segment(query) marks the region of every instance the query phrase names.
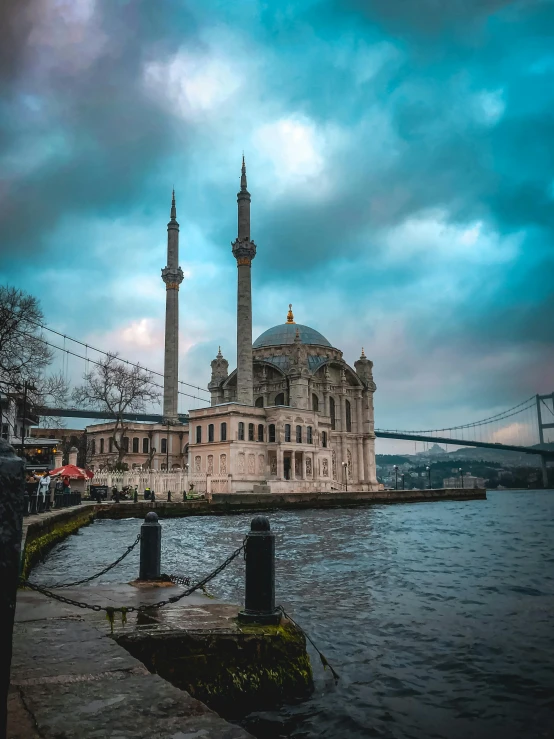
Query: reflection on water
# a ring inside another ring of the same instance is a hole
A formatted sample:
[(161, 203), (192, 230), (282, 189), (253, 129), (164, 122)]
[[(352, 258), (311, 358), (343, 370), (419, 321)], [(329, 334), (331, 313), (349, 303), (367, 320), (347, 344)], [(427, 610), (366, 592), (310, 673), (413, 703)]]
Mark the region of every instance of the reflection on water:
[[(554, 492), (491, 492), (487, 501), (406, 504), (347, 510), (276, 512), (269, 516), (276, 535), (277, 598), (306, 629), (342, 677), (337, 687), (312, 656), (316, 681), (315, 695), (305, 703), (248, 716), (242, 724), (258, 737), (369, 737), (473, 739), (554, 737), (554, 561), (552, 531)], [(163, 520), (163, 570), (201, 578), (239, 545), (253, 515)], [(34, 579), (44, 584), (90, 575), (119, 555), (137, 534), (140, 520), (98, 521), (57, 547), (33, 573)], [(243, 564), (240, 558), (209, 586), (214, 595), (240, 603), (243, 592)], [(138, 549), (117, 568), (100, 579), (102, 583), (132, 580), (138, 574)]]

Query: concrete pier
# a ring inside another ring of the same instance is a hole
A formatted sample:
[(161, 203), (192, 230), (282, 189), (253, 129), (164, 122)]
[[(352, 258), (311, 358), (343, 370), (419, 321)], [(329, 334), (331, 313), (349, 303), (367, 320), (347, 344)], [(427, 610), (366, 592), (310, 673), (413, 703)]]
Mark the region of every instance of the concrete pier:
[[(144, 665), (110, 637), (110, 628), (102, 613), (86, 611), (49, 600), (35, 592), (19, 591), (17, 606), (8, 712), (8, 736), (12, 739), (107, 739), (117, 736), (122, 739), (174, 739), (178, 737), (209, 737), (213, 739), (245, 739), (252, 736), (239, 727), (230, 724), (188, 693), (167, 682), (158, 675), (150, 673)], [(128, 602), (151, 602), (160, 598), (160, 589), (144, 592), (128, 586), (110, 588), (87, 588), (80, 591), (64, 590), (64, 595), (70, 597), (81, 596), (89, 602), (121, 604), (123, 598)], [(191, 596), (190, 607), (193, 611), (202, 598)]]

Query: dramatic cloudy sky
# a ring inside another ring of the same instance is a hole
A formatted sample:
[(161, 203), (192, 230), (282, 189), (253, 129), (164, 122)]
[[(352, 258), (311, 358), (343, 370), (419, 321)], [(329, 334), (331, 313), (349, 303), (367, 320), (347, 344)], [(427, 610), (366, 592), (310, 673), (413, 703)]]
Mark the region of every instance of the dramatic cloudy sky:
[[(229, 244), (236, 234), (236, 196), (242, 150), (246, 153), (257, 256), (253, 264), (254, 335), (284, 320), (291, 301), (297, 321), (317, 328), (354, 363), (362, 346), (375, 364), (377, 425), (386, 428), (436, 427), (486, 416), (536, 393), (554, 390), (554, 3), (550, 0), (327, 0), (237, 0), (4, 0), (1, 6), (0, 201), (0, 279), (38, 296), (50, 326), (160, 370), (162, 366), (165, 290), (159, 274), (166, 261), (166, 230), (172, 185), (176, 191), (181, 234), (181, 378), (205, 386), (218, 344), (234, 366), (236, 268)], [(83, 365), (71, 362), (67, 372), (77, 377)]]

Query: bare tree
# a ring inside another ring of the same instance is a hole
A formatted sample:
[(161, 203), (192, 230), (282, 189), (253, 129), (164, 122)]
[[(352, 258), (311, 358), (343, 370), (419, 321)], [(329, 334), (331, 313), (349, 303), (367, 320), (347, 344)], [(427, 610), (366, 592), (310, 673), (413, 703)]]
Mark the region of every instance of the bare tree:
[(106, 412), (106, 417), (114, 420), (113, 443), (118, 455), (118, 462), (121, 463), (129, 450), (127, 432), (130, 424), (124, 418), (125, 414), (144, 412), (147, 403), (156, 401), (160, 394), (154, 384), (152, 374), (137, 366), (130, 367), (117, 360), (117, 354), (108, 354), (105, 359), (97, 364), (92, 371), (83, 376), (84, 384), (73, 391), (73, 398), (76, 404)]
[(27, 380), (36, 384), (45, 368), (51, 363), (53, 356), (40, 331), (40, 324), (45, 320), (37, 299), (14, 287), (0, 286), (0, 389), (8, 393)]

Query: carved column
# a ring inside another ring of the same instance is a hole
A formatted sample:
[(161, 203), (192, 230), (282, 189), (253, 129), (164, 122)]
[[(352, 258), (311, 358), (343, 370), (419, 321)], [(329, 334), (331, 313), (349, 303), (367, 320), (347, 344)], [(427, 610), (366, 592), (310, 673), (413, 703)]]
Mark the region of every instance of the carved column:
[(361, 483), (365, 480), (364, 471), (364, 465), (363, 442), (362, 435), (358, 435), (357, 440), (357, 452), (358, 474), (358, 478)]
[(283, 450), (280, 444), (277, 447), (277, 479), (284, 479), (284, 471)]

